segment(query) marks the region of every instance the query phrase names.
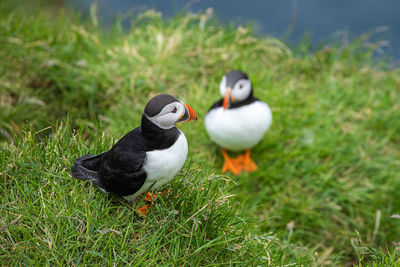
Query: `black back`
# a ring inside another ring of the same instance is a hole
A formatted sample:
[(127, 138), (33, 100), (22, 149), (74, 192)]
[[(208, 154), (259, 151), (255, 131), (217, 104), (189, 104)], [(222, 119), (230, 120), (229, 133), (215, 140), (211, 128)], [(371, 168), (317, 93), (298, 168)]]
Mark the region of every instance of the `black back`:
[(164, 129), (160, 128), (150, 121), (147, 117), (143, 115), (141, 125), (133, 130), (127, 134), (116, 143), (112, 149), (119, 147), (127, 149), (133, 151), (142, 151), (146, 152), (150, 151), (155, 150), (165, 149), (173, 145), (179, 136), (180, 132), (175, 126), (169, 129)]

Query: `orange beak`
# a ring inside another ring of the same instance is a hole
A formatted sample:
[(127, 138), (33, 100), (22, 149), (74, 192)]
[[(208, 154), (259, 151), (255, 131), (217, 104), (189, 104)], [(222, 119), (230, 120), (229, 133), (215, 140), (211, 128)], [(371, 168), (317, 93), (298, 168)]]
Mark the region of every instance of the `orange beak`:
[(195, 112), (189, 105), (185, 104), (182, 102), (183, 106), (184, 104), (184, 109), (185, 109), (183, 114), (182, 114), (177, 122), (185, 122), (193, 120), (197, 120), (197, 116)]
[(223, 108), (224, 110), (228, 108), (230, 105), (230, 99), (231, 89), (232, 88), (228, 87), (223, 102)]
[(185, 121), (197, 120), (197, 116), (195, 112), (189, 105), (185, 104), (184, 104), (186, 108), (187, 109), (189, 114), (189, 118)]

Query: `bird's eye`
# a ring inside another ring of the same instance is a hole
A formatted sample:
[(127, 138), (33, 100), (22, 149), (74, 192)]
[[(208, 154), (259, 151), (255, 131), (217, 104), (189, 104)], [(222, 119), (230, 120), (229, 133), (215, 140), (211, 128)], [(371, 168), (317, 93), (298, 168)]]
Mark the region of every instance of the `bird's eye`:
[(243, 88), (243, 84), (240, 84), (239, 87), (241, 90)]
[(175, 106), (174, 109), (173, 108), (172, 113), (176, 113), (177, 112), (177, 108)]

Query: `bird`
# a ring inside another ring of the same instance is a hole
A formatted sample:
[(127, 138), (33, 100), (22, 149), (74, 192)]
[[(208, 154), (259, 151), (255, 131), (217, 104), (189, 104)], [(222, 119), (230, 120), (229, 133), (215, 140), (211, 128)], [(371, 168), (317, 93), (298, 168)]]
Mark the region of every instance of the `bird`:
[[(132, 201), (141, 194), (150, 190), (155, 190), (172, 180), (182, 167), (188, 154), (188, 145), (187, 140), (183, 132), (175, 127), (175, 123), (197, 120), (197, 116), (194, 110), (188, 105), (168, 94), (160, 94), (149, 100), (144, 109), (141, 119), (141, 125), (131, 131), (123, 137), (110, 149), (98, 155), (85, 155), (76, 159), (71, 169), (73, 177), (82, 180), (87, 180), (105, 192), (114, 194), (123, 198), (128, 201)], [(146, 213), (147, 207), (142, 207), (139, 211)], [(145, 198), (152, 197), (150, 191)]]
[[(270, 107), (264, 102), (254, 97), (252, 84), (247, 74), (239, 70), (232, 70), (224, 75), (219, 85), (219, 90), (223, 98), (214, 103), (206, 114), (204, 119), (205, 129), (211, 140), (221, 147), (222, 152), (224, 159), (224, 164), (222, 170), (223, 173), (230, 171), (237, 176), (243, 171), (250, 172), (257, 170), (257, 166), (251, 158), (250, 153), (250, 149), (260, 142), (266, 132), (269, 128), (272, 122), (272, 113)], [(236, 158), (229, 157), (228, 151), (246, 151)]]

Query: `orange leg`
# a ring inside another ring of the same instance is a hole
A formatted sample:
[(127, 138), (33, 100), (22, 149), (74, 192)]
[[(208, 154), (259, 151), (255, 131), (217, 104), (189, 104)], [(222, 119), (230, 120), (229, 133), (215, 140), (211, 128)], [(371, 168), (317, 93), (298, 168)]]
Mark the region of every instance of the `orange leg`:
[(250, 149), (246, 149), (246, 151), (243, 156), (243, 169), (248, 172), (252, 172), (258, 169), (257, 165), (254, 162), (251, 158), (250, 155)]
[(226, 173), (228, 170), (232, 172), (233, 174), (238, 175), (240, 174), (243, 168), (242, 163), (241, 165), (242, 160), (239, 159), (239, 157), (235, 159), (234, 158), (230, 158), (226, 150), (227, 149), (222, 149), (222, 153), (224, 158), (224, 164), (222, 170), (223, 173)]
[(148, 192), (145, 197), (145, 201), (149, 203), (143, 205), (142, 207), (138, 209), (139, 214), (142, 216), (143, 216), (147, 215), (151, 205), (154, 202), (152, 201), (158, 197), (157, 195), (150, 192)]

